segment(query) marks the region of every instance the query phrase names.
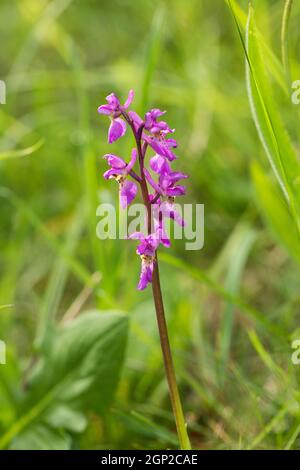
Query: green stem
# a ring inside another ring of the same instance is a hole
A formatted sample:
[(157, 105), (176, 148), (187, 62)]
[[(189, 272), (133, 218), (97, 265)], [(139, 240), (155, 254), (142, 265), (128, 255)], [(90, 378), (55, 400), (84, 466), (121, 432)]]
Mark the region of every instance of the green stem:
[(155, 305), (157, 321), (165, 369), (169, 388), (169, 392), (175, 420), (181, 450), (191, 450), (191, 446), (187, 431), (182, 407), (176, 379), (170, 345), (169, 341), (167, 325), (165, 317), (163, 302), (159, 277), (159, 271), (157, 255), (153, 273), (152, 284), (153, 296)]

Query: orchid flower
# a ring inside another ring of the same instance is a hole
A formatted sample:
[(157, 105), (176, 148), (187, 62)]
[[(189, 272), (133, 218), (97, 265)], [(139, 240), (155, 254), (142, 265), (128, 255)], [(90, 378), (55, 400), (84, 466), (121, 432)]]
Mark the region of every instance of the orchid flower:
[(98, 107), (98, 113), (110, 116), (111, 122), (108, 133), (108, 143), (112, 143), (124, 135), (126, 131), (126, 122), (120, 117), (123, 111), (125, 111), (131, 104), (133, 100), (134, 96), (134, 91), (130, 89), (127, 99), (123, 105), (121, 105), (118, 97), (113, 93), (112, 93), (106, 97), (107, 103)]
[(107, 162), (111, 168), (104, 173), (104, 178), (109, 179), (114, 178), (119, 184), (119, 190), (120, 204), (123, 210), (128, 206), (136, 196), (137, 192), (137, 185), (133, 182), (128, 180), (127, 178), (131, 171), (136, 161), (137, 157), (137, 150), (134, 148), (132, 151), (131, 161), (127, 164), (122, 158), (113, 154), (106, 154), (103, 158), (107, 160)]
[(138, 290), (144, 290), (148, 284), (152, 282), (152, 276), (154, 267), (155, 259), (155, 254), (160, 242), (157, 234), (150, 234), (146, 236), (141, 232), (136, 232), (129, 236), (130, 239), (135, 239), (140, 241), (138, 246), (136, 252), (141, 258), (142, 263), (140, 277), (138, 285)]
[(170, 171), (169, 173), (161, 173), (159, 179), (159, 183), (155, 182), (150, 173), (145, 167), (144, 169), (144, 173), (148, 182), (149, 182), (151, 186), (155, 189), (157, 193), (161, 195), (169, 198), (169, 200), (173, 200), (173, 198), (177, 196), (181, 196), (185, 194), (185, 187), (181, 185), (175, 185), (180, 179), (187, 178), (187, 175), (177, 172)]
[(153, 108), (150, 112), (146, 113), (145, 118), (145, 130), (149, 131), (149, 134), (143, 133), (143, 140), (152, 147), (155, 152), (160, 155), (166, 157), (170, 162), (177, 158), (175, 154), (172, 152), (171, 148), (176, 148), (177, 144), (176, 140), (171, 138), (166, 138), (167, 134), (175, 132), (175, 129), (171, 129), (165, 121), (157, 121), (157, 118), (165, 114), (165, 110), (164, 112), (157, 108)]

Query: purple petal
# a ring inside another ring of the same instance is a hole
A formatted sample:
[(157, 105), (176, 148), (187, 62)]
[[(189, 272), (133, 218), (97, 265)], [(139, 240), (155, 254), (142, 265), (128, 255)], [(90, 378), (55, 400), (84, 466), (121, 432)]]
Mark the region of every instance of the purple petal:
[(162, 193), (165, 195), (167, 194), (167, 190), (171, 185), (172, 187), (172, 183), (168, 174), (161, 174), (159, 178), (159, 184), (161, 188)]
[(174, 210), (174, 211), (170, 213), (170, 218), (177, 222), (177, 224), (183, 227), (185, 226), (185, 224), (184, 220), (178, 212)]
[(179, 186), (172, 187), (167, 190), (167, 195), (172, 197), (184, 195), (186, 191), (186, 188), (183, 186), (177, 185)]
[(155, 252), (158, 247), (160, 242), (159, 235), (156, 233), (152, 234), (151, 234), (146, 237), (147, 242), (149, 246), (153, 251), (153, 257), (155, 253)]
[(151, 137), (145, 134), (143, 134), (143, 139), (154, 149), (157, 154), (164, 156), (164, 148), (160, 145), (158, 140)]
[(126, 167), (126, 162), (121, 158), (113, 154), (107, 154), (102, 158), (106, 159), (108, 164), (113, 168), (122, 169)]
[(103, 176), (105, 179), (109, 179), (113, 178), (117, 175), (122, 175), (123, 173), (123, 171), (119, 169), (113, 168), (112, 168), (108, 170), (103, 174)]
[(129, 235), (128, 239), (129, 238), (130, 239), (145, 240), (145, 235), (141, 232), (134, 232), (133, 234)]
[(146, 253), (147, 249), (147, 245), (145, 241), (144, 240), (137, 246), (136, 253), (139, 255), (148, 254)]
[(137, 149), (135, 148), (133, 148), (131, 155), (131, 159), (126, 168), (126, 173), (129, 174), (129, 173), (132, 169), (136, 161), (137, 157)]
[(138, 285), (138, 289), (140, 290), (144, 290), (147, 286), (148, 284), (152, 282), (153, 268), (153, 263), (149, 265), (145, 264), (145, 262), (142, 262), (141, 272), (139, 281)]
[(160, 122), (155, 122), (151, 128), (151, 133), (156, 134), (154, 133), (161, 132), (165, 135), (169, 133), (174, 133), (175, 131), (175, 129), (171, 129), (165, 121), (158, 121)]
[[(167, 142), (168, 147), (177, 148), (178, 145), (176, 140), (171, 138), (167, 138), (169, 139), (165, 139), (166, 144)], [(173, 132), (176, 130), (174, 129), (171, 131)]]
[(180, 180), (183, 179), (189, 178), (187, 177), (189, 176), (185, 174), (180, 172), (171, 172), (170, 176), (169, 174), (170, 180), (174, 183), (175, 183)]
[(112, 114), (113, 110), (111, 106), (109, 105), (102, 105), (98, 107), (98, 113), (106, 115), (108, 115)]
[(146, 177), (146, 178), (152, 187), (160, 194), (161, 194), (161, 189), (159, 185), (154, 181), (149, 172), (145, 167), (144, 169), (144, 173)]
[(138, 130), (141, 125), (142, 125), (144, 121), (142, 119), (137, 113), (133, 111), (129, 111), (128, 114), (133, 121), (135, 129)]
[(126, 109), (130, 106), (133, 100), (134, 96), (134, 91), (132, 88), (129, 92), (126, 102), (125, 102), (123, 107)]
[(170, 168), (164, 157), (158, 154), (157, 154), (151, 158), (150, 161), (150, 168), (155, 172), (159, 174), (162, 173), (168, 173), (170, 172)]
[(169, 161), (173, 161), (173, 160), (177, 159), (177, 156), (171, 151), (167, 145), (166, 144), (165, 151), (165, 156), (167, 157)]
[(184, 220), (183, 219), (179, 213), (174, 209), (174, 204), (167, 201), (166, 201), (161, 205), (160, 209), (164, 217), (168, 217), (177, 222), (177, 224), (183, 227), (185, 224)]
[(165, 247), (169, 248), (171, 245), (170, 239), (168, 237), (162, 225), (158, 230), (158, 233), (160, 241)]
[(150, 136), (143, 135), (143, 139), (154, 149), (156, 153), (167, 158), (171, 161), (177, 158), (175, 154), (170, 150), (168, 145), (166, 141), (162, 140), (157, 140), (159, 139), (148, 137)]
[(125, 209), (132, 201), (136, 196), (137, 192), (137, 187), (135, 183), (131, 181), (126, 180), (121, 186), (120, 184), (120, 204), (122, 209)]
[(108, 103), (114, 111), (118, 109), (120, 105), (120, 102), (117, 96), (113, 93), (112, 93), (106, 97), (106, 99)]
[(108, 141), (110, 144), (112, 143), (124, 135), (126, 131), (126, 123), (120, 118), (116, 118), (112, 120), (109, 130), (108, 135)]
[(166, 112), (167, 111), (162, 111), (158, 108), (153, 108), (150, 112), (153, 118), (157, 118), (165, 114)]

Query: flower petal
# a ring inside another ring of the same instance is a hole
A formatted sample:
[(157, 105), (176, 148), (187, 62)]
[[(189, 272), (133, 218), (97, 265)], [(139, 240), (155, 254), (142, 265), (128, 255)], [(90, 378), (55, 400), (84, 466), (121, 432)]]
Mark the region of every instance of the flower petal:
[(108, 115), (112, 114), (113, 110), (111, 106), (109, 105), (102, 105), (98, 107), (98, 113), (101, 114)]
[(145, 240), (145, 235), (141, 232), (135, 232), (130, 235), (129, 236), (128, 238), (130, 239)]
[(160, 241), (165, 247), (169, 248), (171, 245), (170, 239), (168, 237), (162, 225), (161, 226), (158, 230), (158, 233)]
[(151, 264), (147, 264), (143, 262), (142, 263), (141, 272), (139, 281), (138, 285), (138, 289), (140, 290), (144, 290), (147, 286), (148, 284), (152, 282), (153, 268), (153, 263)]
[(176, 156), (170, 149), (167, 142), (164, 140), (158, 140), (157, 138), (151, 137), (147, 135), (143, 135), (143, 139), (154, 149), (156, 153), (167, 158), (169, 161), (173, 161), (177, 158)]
[(176, 211), (174, 207), (174, 204), (167, 201), (164, 201), (162, 205), (161, 204), (160, 209), (164, 217), (168, 217), (175, 221), (176, 221), (177, 224), (183, 227), (185, 226), (185, 224), (184, 220), (179, 212)]
[(149, 172), (145, 167), (144, 169), (144, 173), (146, 177), (146, 178), (152, 187), (160, 194), (162, 194), (161, 188), (160, 187), (153, 179)]
[(135, 148), (133, 148), (131, 155), (131, 159), (126, 168), (126, 173), (129, 174), (129, 173), (132, 169), (136, 161), (137, 157), (137, 149)]
[(121, 158), (113, 154), (107, 154), (102, 158), (106, 159), (108, 164), (113, 168), (122, 169), (126, 167), (126, 162)]
[(126, 123), (120, 118), (116, 118), (112, 120), (108, 133), (108, 143), (112, 143), (124, 135), (126, 131)]
[(134, 91), (132, 88), (129, 92), (127, 99), (124, 104), (123, 107), (123, 108), (127, 109), (131, 104), (133, 100), (134, 96)]
[(120, 204), (122, 209), (125, 209), (132, 201), (136, 196), (137, 192), (137, 187), (135, 183), (131, 181), (125, 180), (123, 184), (120, 185)]
[(108, 103), (115, 112), (119, 107), (120, 105), (120, 103), (119, 99), (115, 93), (110, 93), (106, 98), (106, 99)]
[(182, 179), (184, 179), (188, 178), (188, 175), (185, 174), (180, 172), (171, 172), (169, 175), (170, 180), (172, 183), (176, 183), (178, 181)]
[[(167, 142), (168, 147), (177, 148), (178, 145), (176, 140), (171, 138), (167, 138), (169, 139), (165, 139), (166, 144)], [(174, 129), (171, 131), (173, 132), (176, 130)]]
[(150, 168), (155, 172), (159, 174), (162, 173), (168, 173), (170, 172), (170, 168), (164, 157), (158, 154), (157, 154), (151, 158), (150, 161)]
[(121, 175), (123, 172), (122, 170), (114, 168), (110, 168), (110, 169), (106, 171), (103, 175), (103, 176), (105, 179), (109, 179), (113, 178), (117, 175)]
[(186, 191), (186, 188), (183, 186), (179, 185), (167, 189), (167, 195), (172, 197), (184, 195)]
[(136, 112), (132, 111), (128, 111), (128, 114), (132, 120), (134, 124), (134, 125), (136, 132), (139, 128), (144, 122), (142, 119)]

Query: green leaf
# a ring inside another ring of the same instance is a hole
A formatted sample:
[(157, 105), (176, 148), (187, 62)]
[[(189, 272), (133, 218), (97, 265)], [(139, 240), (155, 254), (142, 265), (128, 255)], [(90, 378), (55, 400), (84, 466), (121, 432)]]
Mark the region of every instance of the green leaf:
[(257, 198), (257, 202), (268, 225), (277, 239), (288, 251), (291, 256), (300, 264), (300, 247), (298, 234), (288, 209), (281, 198), (273, 181), (266, 175), (264, 171), (258, 163), (253, 163), (251, 167), (251, 173)]
[(253, 118), (258, 134), (272, 169), (287, 201), (299, 232), (300, 232), (300, 164), (276, 105), (272, 91), (265, 59), (264, 48), (261, 37), (254, 20), (254, 11), (250, 5), (246, 29), (246, 37), (245, 41), (239, 24), (239, 20), (234, 11), (233, 4), (229, 1), (246, 57), (246, 79), (248, 96)]
[[(29, 390), (20, 407), (19, 413), (20, 417), (0, 440), (0, 448), (6, 447), (15, 438), (24, 435), (27, 441), (31, 431), (36, 434), (37, 426), (50, 424), (59, 431), (63, 429), (82, 430), (84, 423), (77, 410), (90, 410), (103, 414), (111, 402), (117, 385), (124, 356), (127, 336), (128, 321), (125, 315), (112, 312), (106, 313), (92, 311), (85, 314), (58, 330), (50, 351), (41, 358), (35, 367), (29, 379)], [(63, 415), (72, 416), (72, 423), (63, 424)]]

